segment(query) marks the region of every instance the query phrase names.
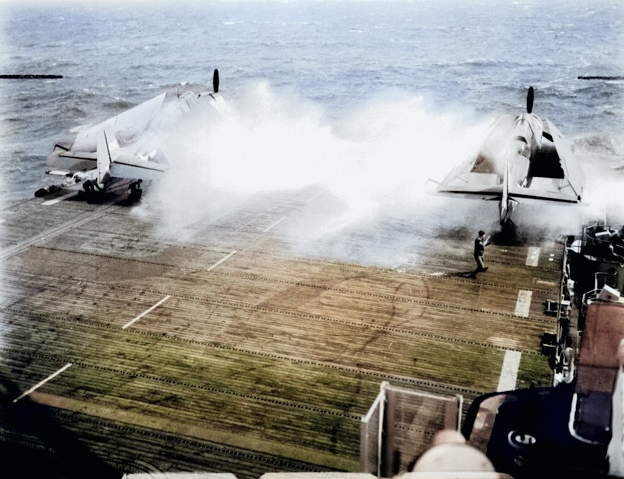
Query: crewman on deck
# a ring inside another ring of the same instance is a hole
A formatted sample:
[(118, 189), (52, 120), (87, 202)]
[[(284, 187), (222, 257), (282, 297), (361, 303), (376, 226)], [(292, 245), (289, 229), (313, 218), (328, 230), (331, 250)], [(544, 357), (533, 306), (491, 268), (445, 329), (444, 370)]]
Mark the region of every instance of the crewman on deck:
[(139, 180), (131, 182), (129, 186), (128, 193), (128, 199), (132, 201), (137, 201), (141, 199), (142, 193), (141, 185), (142, 181), (140, 178)]
[(474, 241), (474, 257), (477, 264), (476, 269), (472, 272), (471, 277), (476, 278), (478, 272), (484, 272), (489, 268), (485, 266), (484, 259), (484, 254), (485, 246), (489, 244), (490, 237), (485, 238), (485, 231), (480, 230), (477, 237)]

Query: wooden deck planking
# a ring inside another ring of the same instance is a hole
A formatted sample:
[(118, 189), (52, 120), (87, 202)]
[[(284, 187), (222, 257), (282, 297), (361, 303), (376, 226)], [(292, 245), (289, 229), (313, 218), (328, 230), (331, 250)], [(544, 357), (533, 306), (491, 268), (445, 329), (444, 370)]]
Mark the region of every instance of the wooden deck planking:
[[(289, 325), (293, 320), (293, 318), (283, 318), (284, 312), (289, 313), (288, 301), (282, 299), (277, 303), (282, 305), (280, 310), (271, 309), (267, 304), (261, 304), (264, 308), (269, 307), (269, 311), (265, 309), (256, 311), (242, 302), (240, 307), (233, 310), (230, 304), (221, 305), (217, 303), (207, 317), (212, 319), (210, 323), (202, 322), (212, 331), (212, 335), (218, 337), (220, 341), (225, 341), (229, 344), (235, 344), (242, 341), (248, 342), (250, 336), (257, 337), (259, 342), (263, 343), (268, 341), (275, 342), (275, 338), (283, 337), (285, 332), (291, 333), (297, 337), (314, 336), (322, 337), (329, 322), (333, 333), (341, 334), (335, 324), (340, 322), (340, 318), (351, 318), (358, 313), (358, 297), (354, 300), (351, 294), (339, 300), (334, 300), (329, 302), (333, 307), (332, 314), (324, 319), (321, 311), (317, 310), (315, 302), (311, 305), (312, 311), (303, 311), (314, 316), (321, 316), (321, 320), (316, 331), (314, 325), (319, 321), (312, 321), (305, 319), (307, 323), (302, 331), (297, 328), (294, 332)], [(72, 304), (72, 299), (80, 296), (80, 290), (85, 291), (85, 285), (79, 283), (73, 286), (76, 293), (72, 293), (64, 287), (70, 299), (68, 304), (58, 298), (60, 297), (56, 288), (51, 287), (50, 296), (43, 295), (41, 299), (35, 294), (22, 302), (34, 302), (33, 308), (48, 308), (59, 300), (62, 307), (75, 312), (80, 310), (82, 304), (86, 305), (93, 304), (91, 315), (101, 316), (101, 311), (105, 311), (112, 317), (118, 317), (119, 313), (115, 313), (115, 309), (109, 308), (121, 305), (126, 315), (120, 323), (132, 318), (128, 317), (140, 313), (148, 305), (144, 304), (129, 315), (127, 314), (128, 306), (131, 302), (123, 297), (127, 290), (115, 287), (114, 291), (101, 293), (102, 287), (98, 284), (90, 288), (97, 294), (113, 297), (106, 299), (113, 305), (103, 309), (96, 296), (95, 300), (84, 301), (88, 298), (84, 295), (76, 305)], [(393, 301), (384, 305), (382, 300), (372, 298), (360, 308), (371, 317), (381, 323), (387, 328), (396, 328), (392, 325), (388, 325), (383, 318), (397, 318), (397, 308)], [(190, 314), (186, 313), (184, 309), (174, 312), (169, 311), (175, 306), (179, 306), (181, 299), (169, 305), (160, 312), (151, 314), (156, 317), (166, 314), (184, 319), (183, 326), (174, 328), (173, 334), (182, 329), (187, 325), (186, 329), (194, 330), (190, 323), (195, 322), (200, 323), (199, 318), (203, 319), (204, 311), (202, 307), (192, 309)], [(439, 336), (437, 340), (444, 340), (445, 335), (448, 339), (453, 337), (453, 331), (465, 327), (465, 322), (468, 317), (464, 312), (459, 320), (458, 315), (452, 315), (442, 329), (448, 332), (443, 336)], [(487, 338), (474, 338), (470, 336), (464, 336), (467, 343), (473, 342), (486, 341), (493, 336), (492, 344), (505, 343), (505, 331), (498, 332), (492, 329), (491, 324), (486, 326)], [(421, 324), (431, 323), (440, 319), (440, 315), (436, 315), (436, 307), (427, 307), (427, 313), (421, 312), (417, 316), (427, 318), (415, 323), (411, 332), (424, 334)], [(530, 345), (515, 342), (514, 346), (527, 348), (537, 345), (537, 335), (542, 324), (538, 323), (537, 329), (528, 329), (524, 323), (517, 331), (526, 335), (528, 330), (530, 337)], [(227, 324), (234, 332), (234, 339), (226, 339), (223, 335), (219, 335), (219, 322)], [(482, 318), (489, 313), (476, 311), (475, 323), (471, 326), (470, 331), (479, 331)], [(364, 332), (362, 342), (368, 342), (371, 335), (387, 334), (388, 330)], [(162, 291), (183, 296), (187, 291), (180, 292), (165, 286)], [(356, 321), (351, 321), (346, 325), (347, 329), (357, 327), (361, 317)], [(292, 298), (300, 298), (298, 292), (290, 291), (284, 296)], [(508, 324), (512, 320), (508, 319), (503, 322), (497, 321), (504, 329), (511, 329)], [(399, 337), (411, 331), (403, 327), (395, 333)], [(148, 322), (146, 326), (140, 325), (140, 327), (159, 328), (155, 322)], [(238, 336), (239, 327), (246, 331), (244, 339)], [(342, 304), (343, 315), (337, 315), (336, 310), (341, 306), (333, 306)], [(405, 315), (413, 312), (408, 303), (405, 309)], [(455, 312), (446, 308), (441, 308), (442, 313), (448, 314)], [(298, 324), (302, 318), (294, 315), (294, 323)], [(212, 321), (215, 317), (218, 318), (216, 328)], [(290, 349), (293, 345), (289, 342), (286, 347), (281, 349)], [(226, 298), (228, 301), (238, 299), (236, 297)], [(241, 288), (241, 291), (248, 291), (252, 288)], [(314, 289), (315, 299), (320, 297)], [(157, 300), (158, 294), (154, 294), (153, 300)], [(400, 337), (399, 344), (406, 341)], [(193, 290), (197, 288), (197, 284), (193, 284)], [(258, 328), (254, 328), (252, 324), (258, 324)], [(59, 311), (52, 310), (51, 313), (59, 313)], [(133, 291), (136, 297), (137, 291)], [(347, 337), (351, 333), (345, 333)], [(410, 374), (403, 371), (402, 374)], [(413, 341), (413, 337), (408, 340)], [(510, 339), (508, 344), (512, 344)], [(318, 319), (313, 317), (312, 320)]]
[[(538, 336), (543, 330), (543, 323), (519, 318), (501, 318), (491, 313), (476, 311), (458, 311), (444, 306), (422, 305), (415, 309), (410, 301), (397, 306), (396, 300), (372, 298), (354, 298), (354, 294), (338, 294), (330, 291), (311, 303), (290, 308), (287, 301), (278, 301), (278, 307), (271, 308), (268, 304), (260, 304), (261, 309), (256, 309), (251, 305), (241, 302), (238, 308), (230, 302), (238, 298), (226, 298), (226, 305), (207, 297), (208, 304), (194, 304), (198, 301), (177, 297), (143, 320), (148, 326), (167, 331), (174, 335), (187, 334), (200, 328), (209, 328), (213, 337), (220, 333), (222, 323), (245, 329), (254, 320), (262, 329), (267, 321), (278, 322), (285, 328), (287, 322), (305, 320), (308, 324), (307, 329), (312, 331), (312, 323), (319, 322), (320, 336), (327, 327), (335, 330), (340, 323), (349, 328), (373, 326), (371, 333), (404, 336), (435, 335), (441, 340), (453, 338), (457, 330), (465, 327), (466, 321), (473, 317), (470, 330), (473, 334), (465, 337), (465, 341), (499, 346), (503, 344), (533, 351), (539, 340)], [(87, 284), (79, 282), (60, 288), (54, 285), (44, 286), (50, 279), (44, 279), (41, 292), (23, 299), (19, 305), (21, 309), (36, 311), (41, 310), (56, 314), (73, 314), (79, 317), (94, 318), (119, 324), (125, 323), (154, 304), (164, 292), (178, 293), (171, 288), (163, 288), (163, 293), (150, 292), (139, 297), (138, 292), (121, 288), (108, 289), (100, 284)], [(292, 290), (286, 296), (300, 299), (300, 293)], [(175, 327), (162, 323), (163, 316), (168, 321), (176, 321)], [(140, 306), (133, 305), (139, 300)], [(102, 317), (102, 311), (108, 316)], [(155, 323), (151, 318), (158, 318)]]
[(97, 210), (97, 205), (92, 205), (82, 202), (62, 202), (55, 206), (53, 210), (41, 205), (42, 201), (38, 200), (31, 200), (2, 210), (2, 216), (4, 220), (0, 229), (0, 248), (6, 248), (37, 235), (43, 231), (56, 227), (70, 220), (83, 213), (91, 212)]
[[(19, 267), (20, 271), (53, 276), (62, 270), (71, 273), (72, 278), (90, 280), (97, 276), (101, 282), (131, 281), (137, 288), (146, 283), (152, 284), (155, 276), (162, 278), (165, 271), (170, 272), (174, 280), (213, 295), (221, 287), (232, 289), (231, 295), (236, 296), (236, 288), (240, 286), (240, 294), (253, 303), (266, 301), (265, 296), (273, 294), (273, 300), (278, 302), (296, 298), (284, 286), (303, 292), (306, 287), (310, 290), (311, 299), (327, 290), (337, 289), (348, 294), (369, 296), (383, 300), (388, 297), (399, 302), (431, 301), (446, 304), (472, 304), (474, 309), (509, 314), (514, 312), (518, 289), (506, 287), (498, 283), (486, 283), (463, 279), (399, 274), (391, 271), (379, 271), (355, 267), (350, 270), (344, 265), (321, 265), (293, 260), (289, 263), (304, 263), (299, 265), (300, 275), (286, 276), (284, 269), (292, 272), (293, 268), (280, 268), (286, 261), (279, 258), (264, 257), (263, 265), (252, 269), (256, 274), (226, 277), (233, 262), (245, 262), (246, 254), (239, 254), (219, 266), (218, 276), (196, 266), (195, 271), (186, 271), (183, 267), (143, 261), (139, 259), (128, 260), (126, 266), (122, 266), (125, 259), (106, 255), (96, 256), (84, 256), (66, 251), (43, 248), (32, 248), (25, 257), (8, 260), (6, 266), (15, 268)], [(554, 281), (527, 280), (521, 287), (530, 289), (535, 285), (543, 289), (535, 290), (532, 308), (536, 315), (541, 315), (541, 303), (557, 294)], [(218, 255), (213, 255), (208, 263), (215, 264)], [(551, 289), (543, 290), (547, 285)], [(282, 288), (282, 292), (273, 292)], [(260, 295), (253, 293), (257, 289)]]
[[(330, 332), (328, 337), (328, 321), (314, 319), (304, 320), (296, 315), (289, 316), (273, 311), (257, 311), (245, 308), (220, 307), (206, 319), (169, 306), (155, 311), (133, 326), (203, 341), (216, 341), (223, 345), (325, 362), (338, 360), (343, 364), (377, 371), (381, 365), (393, 364), (395, 374), (431, 379), (437, 379), (431, 370), (449, 363), (458, 363), (439, 378), (447, 380), (457, 372), (470, 377), (470, 371), (464, 371), (464, 365), (494, 355), (493, 361), (497, 361), (502, 353), (495, 348), (467, 343), (445, 343), (444, 338), (396, 333), (371, 329), (362, 324), (329, 321)], [(189, 327), (184, 333), (169, 324), (169, 318), (185, 318), (182, 322)], [(72, 346), (70, 340), (54, 337), (51, 342)], [(488, 387), (496, 377), (496, 373), (481, 386)], [(37, 335), (37, 325), (28, 329), (28, 334)], [(474, 387), (470, 382), (459, 381), (459, 384)], [(97, 342), (97, 337), (88, 337), (90, 343)], [(457, 356), (457, 361), (450, 361), (449, 356)], [(82, 339), (74, 348), (80, 348), (83, 343)], [(165, 321), (152, 320), (165, 316)]]
[[(475, 394), (496, 389), (505, 349), (522, 351), (518, 384), (547, 382), (550, 372), (538, 352), (540, 332), (554, 329), (554, 322), (542, 314), (540, 303), (558, 290), (558, 245), (542, 243), (538, 267), (525, 267), (528, 246), (489, 246), (486, 254), (491, 270), (474, 280), (461, 275), (473, 268), (471, 238), (449, 235), (431, 242), (415, 229), (409, 232), (415, 245), (404, 250), (383, 241), (392, 237), (389, 231), (348, 234), (347, 250), (357, 253), (371, 244), (385, 255), (408, 255), (398, 267), (374, 266), (302, 255), (286, 241), (295, 216), (315, 207), (302, 198), (307, 195), (286, 195), (254, 203), (182, 230), (176, 239), (158, 229), (158, 216), (133, 216), (128, 209), (112, 208), (98, 219), (62, 229), (25, 250), (8, 256), (2, 264), (2, 319), (8, 329), (2, 337), (2, 370), (24, 390), (70, 360), (77, 364), (40, 388), (40, 399), (109, 420), (118, 419), (135, 425), (147, 423), (155, 429), (204, 438), (208, 429), (221, 432), (214, 438), (235, 446), (262, 449), (264, 443), (272, 443), (271, 453), (335, 467), (340, 461), (357, 462), (359, 417), (377, 395), (379, 381), (387, 379), (437, 392)], [(95, 210), (94, 206), (75, 202), (60, 203), (45, 211), (49, 218), (41, 222), (35, 201), (15, 207), (15, 214), (36, 211), (25, 231), (9, 235), (8, 245), (63, 225), (72, 209)], [(528, 318), (513, 315), (520, 288), (533, 291)], [(167, 296), (171, 298), (123, 331), (122, 326)], [(320, 253), (333, 247), (330, 241), (318, 241)], [(279, 452), (279, 441), (290, 444), (287, 452)]]

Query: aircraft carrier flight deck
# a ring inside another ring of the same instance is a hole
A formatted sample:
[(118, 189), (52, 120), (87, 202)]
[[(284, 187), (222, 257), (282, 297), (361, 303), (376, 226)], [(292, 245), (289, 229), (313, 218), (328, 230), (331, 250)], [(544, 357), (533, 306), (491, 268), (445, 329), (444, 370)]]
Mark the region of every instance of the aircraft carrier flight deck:
[[(231, 472), (239, 478), (255, 478), (269, 471), (360, 471), (360, 424), (384, 382), (450, 397), (463, 396), (464, 409), (475, 397), (490, 391), (551, 385), (552, 372), (539, 348), (543, 332), (556, 332), (556, 318), (545, 314), (543, 303), (559, 297), (563, 244), (538, 236), (515, 243), (487, 246), (488, 271), (473, 279), (468, 274), (474, 267), (472, 248), (475, 232), (464, 227), (416, 232), (401, 267), (370, 266), (292, 251), (285, 230), (304, 215), (323, 215), (330, 206), (324, 190), (306, 188), (264, 195), (261, 202), (252, 199), (229, 212), (194, 222), (174, 236), (159, 233), (157, 212), (137, 215), (133, 207), (118, 205), (113, 195), (100, 203), (56, 194), (15, 204), (2, 210), (1, 312), (4, 324), (0, 360), (3, 411), (46, 420), (0, 423), (0, 438), (9, 450), (24, 450), (42, 467), (54, 468), (58, 457), (71, 456), (73, 466), (126, 472), (181, 471)], [(351, 234), (339, 239), (344, 248), (365, 248), (369, 242), (379, 249), (393, 233), (390, 228), (376, 236)], [(423, 423), (405, 428), (424, 449), (441, 426), (434, 418)]]

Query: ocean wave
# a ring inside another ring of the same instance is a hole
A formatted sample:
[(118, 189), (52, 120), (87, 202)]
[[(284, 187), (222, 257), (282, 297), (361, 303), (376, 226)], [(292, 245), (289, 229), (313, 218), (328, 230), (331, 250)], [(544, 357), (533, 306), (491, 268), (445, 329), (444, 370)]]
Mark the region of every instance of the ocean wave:
[[(395, 98), (398, 90), (410, 97), (422, 97), (431, 108), (481, 120), (502, 113), (515, 113), (525, 108), (527, 87), (536, 87), (535, 110), (551, 119), (565, 135), (575, 138), (578, 146), (618, 156), (624, 142), (624, 95), (621, 82), (577, 80), (578, 75), (623, 75), (618, 48), (623, 36), (624, 15), (619, 0), (604, 0), (601, 4), (556, 2), (545, 15), (533, 2), (521, 5), (502, 5), (486, 9), (477, 2), (460, 3), (400, 2), (312, 2), (305, 8), (273, 2), (260, 3), (218, 2), (210, 4), (210, 15), (178, 5), (174, 8), (158, 7), (149, 15), (123, 9), (74, 7), (66, 8), (12, 9), (4, 20), (3, 69), (18, 73), (61, 73), (64, 79), (47, 82), (4, 82), (0, 84), (4, 119), (0, 139), (0, 154), (9, 157), (9, 145), (28, 145), (67, 133), (81, 125), (95, 123), (149, 99), (166, 90), (209, 84), (214, 67), (221, 72), (221, 91), (226, 101), (259, 101), (243, 92), (247, 83), (263, 81), (299, 102), (300, 109), (321, 110), (326, 117), (337, 118), (374, 98)], [(16, 185), (23, 180), (6, 176), (4, 197), (23, 194)], [(28, 157), (23, 161), (33, 161), (31, 179), (36, 182), (43, 173), (40, 158)]]

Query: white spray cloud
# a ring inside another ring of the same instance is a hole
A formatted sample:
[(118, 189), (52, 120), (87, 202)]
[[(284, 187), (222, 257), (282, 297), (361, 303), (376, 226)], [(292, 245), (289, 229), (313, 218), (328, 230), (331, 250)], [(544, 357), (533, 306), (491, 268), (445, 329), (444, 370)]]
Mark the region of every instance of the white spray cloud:
[(174, 166), (150, 197), (158, 199), (167, 225), (175, 227), (218, 213), (221, 206), (264, 192), (298, 189), (313, 185), (324, 189), (342, 205), (339, 214), (334, 214), (320, 230), (329, 232), (375, 215), (386, 205), (412, 208), (422, 214), (439, 201), (425, 192), (428, 178), (441, 180), (456, 163), (463, 160), (480, 143), (487, 123), (470, 126), (461, 123), (458, 116), (451, 113), (435, 114), (427, 108), (422, 98), (405, 92), (370, 98), (336, 118), (330, 118), (321, 107), (288, 90), (275, 90), (263, 80), (248, 85), (235, 100), (227, 100), (227, 107), (221, 114), (206, 108), (196, 109), (179, 124), (166, 141), (165, 150)]
[(602, 161), (600, 155), (593, 154), (585, 152), (578, 155), (583, 163), (585, 172), (587, 179), (583, 200), (594, 213), (595, 217), (603, 216), (608, 223), (612, 225), (619, 225), (624, 224), (624, 203), (619, 193), (621, 192), (624, 179), (624, 173), (620, 170), (614, 168)]
[[(139, 215), (144, 208), (157, 207), (163, 219), (161, 230), (179, 238), (187, 230), (191, 236), (200, 220), (209, 222), (235, 211), (250, 198), (261, 202), (265, 193), (302, 190), (308, 186), (324, 193), (304, 212), (300, 212), (281, 224), (292, 249), (299, 254), (324, 254), (354, 260), (346, 236), (364, 231), (382, 235), (376, 228), (391, 221), (407, 230), (434, 234), (444, 228), (497, 229), (497, 203), (441, 197), (428, 194), (436, 186), (428, 183), (428, 179), (441, 180), (457, 165), (478, 149), (491, 123), (491, 118), (472, 119), (464, 113), (435, 111), (422, 97), (406, 92), (391, 92), (366, 99), (349, 110), (330, 116), (322, 107), (290, 90), (272, 88), (265, 80), (248, 84), (234, 99), (226, 97), (226, 108), (220, 112), (207, 108), (196, 108), (178, 124), (165, 140), (164, 148), (173, 165), (163, 180), (148, 190), (145, 206), (137, 209)], [(590, 208), (563, 208), (541, 203), (534, 205), (522, 203), (513, 215), (521, 234), (540, 231), (556, 237), (560, 232), (577, 234), (582, 223), (597, 217), (613, 196), (607, 194), (598, 200), (596, 196), (605, 191), (603, 178), (595, 185), (591, 182), (594, 168), (586, 165), (588, 182), (585, 199), (593, 204)], [(393, 255), (409, 249), (410, 234), (398, 232)], [(397, 258), (388, 258), (379, 263), (392, 264)], [(613, 178), (614, 189), (621, 179)], [(404, 244), (398, 244), (402, 233)]]

